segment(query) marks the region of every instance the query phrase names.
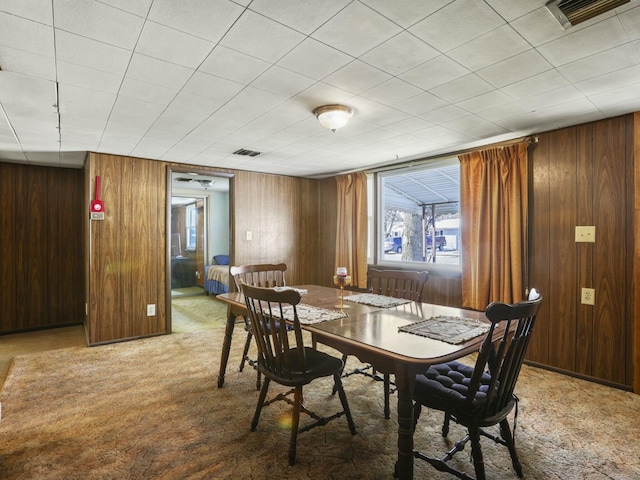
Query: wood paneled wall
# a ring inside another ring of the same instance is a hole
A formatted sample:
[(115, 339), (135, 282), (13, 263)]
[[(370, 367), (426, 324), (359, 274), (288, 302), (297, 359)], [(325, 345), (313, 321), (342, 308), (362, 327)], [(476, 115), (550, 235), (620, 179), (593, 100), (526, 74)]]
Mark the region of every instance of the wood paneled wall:
[[(530, 285), (538, 288), (545, 297), (528, 355), (529, 360), (561, 370), (599, 379), (612, 384), (629, 387), (633, 385), (633, 346), (634, 308), (632, 287), (634, 283), (633, 256), (634, 195), (633, 116), (629, 115), (540, 134), (538, 144), (533, 146), (530, 152), (533, 177), (533, 188), (530, 215)], [(596, 243), (575, 243), (575, 229), (576, 225), (594, 225), (596, 229)], [(581, 291), (583, 287), (595, 289), (595, 306), (581, 305)]]
[(77, 169), (38, 167), (18, 164), (0, 163), (0, 273), (0, 333), (23, 331), (47, 327), (81, 324), (84, 320), (82, 264), (84, 260), (82, 233), (82, 171)]
[[(165, 333), (167, 329), (166, 302), (166, 250), (167, 246), (166, 221), (166, 166), (162, 162), (110, 155), (90, 154), (87, 165), (86, 190), (94, 198), (96, 176), (101, 176), (101, 197), (105, 205), (105, 220), (92, 220), (89, 225), (88, 249), (90, 253), (87, 291), (89, 308), (88, 325), (89, 344), (98, 344)], [(147, 307), (150, 303), (155, 305), (156, 316), (147, 316)]]

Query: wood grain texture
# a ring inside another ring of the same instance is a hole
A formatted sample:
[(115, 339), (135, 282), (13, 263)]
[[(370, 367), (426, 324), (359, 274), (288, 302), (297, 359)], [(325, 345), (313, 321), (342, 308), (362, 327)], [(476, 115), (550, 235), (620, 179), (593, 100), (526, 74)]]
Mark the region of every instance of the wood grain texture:
[(82, 284), (83, 246), (80, 210), (76, 204), (82, 197), (82, 170), (0, 163), (0, 200), (1, 204), (0, 223), (0, 266), (3, 270), (0, 299), (0, 333), (5, 333), (82, 323), (84, 318), (83, 311), (83, 289)]

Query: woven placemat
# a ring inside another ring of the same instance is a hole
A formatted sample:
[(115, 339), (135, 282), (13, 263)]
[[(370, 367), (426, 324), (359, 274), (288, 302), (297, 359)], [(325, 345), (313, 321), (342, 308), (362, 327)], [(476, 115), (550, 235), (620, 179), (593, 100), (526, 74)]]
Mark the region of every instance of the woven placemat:
[(387, 308), (404, 304), (409, 303), (410, 300), (369, 293), (363, 293), (361, 294), (351, 295), (345, 298), (346, 301), (364, 304), (372, 306)]
[(442, 341), (452, 344), (460, 344), (486, 333), (489, 329), (490, 325), (475, 319), (450, 316), (438, 316), (400, 327), (399, 331), (410, 333)]
[[(347, 313), (337, 310), (331, 310), (304, 304), (298, 304), (296, 307), (300, 324), (310, 325), (323, 322), (348, 317)], [(293, 307), (287, 306), (283, 308), (284, 319), (293, 320)]]

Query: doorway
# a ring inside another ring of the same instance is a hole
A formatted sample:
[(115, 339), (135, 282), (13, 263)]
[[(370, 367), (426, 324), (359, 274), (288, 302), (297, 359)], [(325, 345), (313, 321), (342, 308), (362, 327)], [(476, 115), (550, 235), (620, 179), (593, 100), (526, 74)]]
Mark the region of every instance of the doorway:
[(167, 271), (167, 313), (168, 334), (172, 329), (171, 322), (172, 300), (186, 296), (216, 295), (228, 291), (228, 267), (231, 250), (231, 209), (230, 200), (233, 176), (228, 174), (178, 168), (168, 168), (168, 203), (167, 236), (168, 250)]

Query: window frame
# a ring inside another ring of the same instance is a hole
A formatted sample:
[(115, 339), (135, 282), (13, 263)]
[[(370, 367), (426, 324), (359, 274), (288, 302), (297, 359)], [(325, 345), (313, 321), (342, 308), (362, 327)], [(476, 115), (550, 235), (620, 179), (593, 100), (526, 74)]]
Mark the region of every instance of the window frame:
[(369, 197), (370, 203), (375, 205), (373, 225), (369, 229), (373, 238), (372, 244), (373, 255), (368, 262), (384, 268), (392, 268), (402, 270), (427, 270), (444, 274), (458, 274), (462, 272), (462, 262), (463, 246), (460, 242), (460, 235), (458, 235), (458, 243), (457, 247), (460, 256), (458, 264), (437, 263), (414, 261), (392, 261), (384, 259), (384, 220), (384, 207), (385, 203), (383, 183), (386, 177), (428, 169), (434, 169), (459, 164), (459, 157), (455, 156), (418, 163), (413, 165), (403, 165), (374, 172), (372, 184), (374, 188), (370, 189)]

